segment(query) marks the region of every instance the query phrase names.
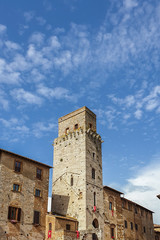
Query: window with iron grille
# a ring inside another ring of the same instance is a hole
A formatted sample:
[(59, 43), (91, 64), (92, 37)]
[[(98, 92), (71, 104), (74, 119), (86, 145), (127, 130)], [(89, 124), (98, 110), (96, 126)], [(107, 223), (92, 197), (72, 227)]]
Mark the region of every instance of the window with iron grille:
[(42, 170), (38, 168), (37, 167), (36, 176), (37, 178), (41, 180), (42, 176)]
[(34, 211), (34, 222), (32, 223), (36, 224), (40, 224), (40, 212), (38, 211)]
[(17, 208), (15, 207), (9, 206), (8, 213), (8, 219), (12, 221), (12, 220), (20, 222), (18, 221), (20, 221), (21, 213), (21, 208)]
[(17, 161), (15, 161), (15, 172), (21, 172), (21, 162)]

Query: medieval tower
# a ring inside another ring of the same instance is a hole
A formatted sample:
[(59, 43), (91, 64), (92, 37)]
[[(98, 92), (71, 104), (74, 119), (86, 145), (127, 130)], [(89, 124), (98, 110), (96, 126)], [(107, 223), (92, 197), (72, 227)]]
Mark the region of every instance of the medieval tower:
[(58, 138), (54, 139), (54, 153), (52, 193), (52, 212), (65, 216), (70, 216), (76, 218), (79, 223), (78, 229), (80, 232), (81, 239), (103, 239), (103, 226), (104, 222), (103, 217), (103, 194), (102, 171), (102, 158), (101, 145), (102, 141), (100, 136), (96, 130), (96, 115), (86, 107), (83, 107), (60, 118), (58, 122), (59, 124)]

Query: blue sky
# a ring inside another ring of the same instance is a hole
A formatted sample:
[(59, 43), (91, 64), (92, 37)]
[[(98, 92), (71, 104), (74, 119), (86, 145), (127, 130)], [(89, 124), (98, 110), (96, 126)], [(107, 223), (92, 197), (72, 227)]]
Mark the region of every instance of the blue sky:
[(155, 211), (155, 223), (159, 222), (160, 201), (155, 197), (160, 191), (159, 183), (160, 169), (160, 30), (160, 1), (114, 0), (37, 0), (33, 1), (17, 0), (13, 1), (1, 0), (0, 5), (0, 130), (0, 147), (48, 164), (52, 166), (53, 150), (52, 143), (58, 132), (57, 125), (58, 118), (76, 109), (85, 105), (97, 114), (97, 121), (98, 131), (104, 140), (103, 147), (103, 173), (104, 185), (108, 185), (125, 193), (127, 197)]

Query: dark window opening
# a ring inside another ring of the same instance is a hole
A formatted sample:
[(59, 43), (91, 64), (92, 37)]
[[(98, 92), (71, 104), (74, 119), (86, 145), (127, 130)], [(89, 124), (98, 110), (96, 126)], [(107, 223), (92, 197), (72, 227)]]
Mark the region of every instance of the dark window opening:
[(41, 197), (41, 190), (37, 189), (35, 189), (35, 196), (37, 197)]
[(38, 211), (34, 211), (34, 224), (40, 224), (40, 212)]
[(132, 231), (133, 229), (133, 223), (132, 222), (130, 223), (131, 229)]
[(109, 210), (112, 210), (112, 202), (109, 202)]
[(114, 228), (111, 228), (111, 238), (114, 238)]
[(96, 206), (96, 192), (94, 192), (94, 206)]
[(98, 220), (96, 219), (94, 219), (92, 223), (92, 224), (94, 228), (98, 228), (99, 226)]
[(75, 130), (78, 129), (78, 124), (75, 124), (74, 128)]
[(127, 227), (127, 221), (125, 219), (124, 223), (126, 229)]
[(93, 161), (95, 158), (95, 153), (93, 151)]
[(71, 176), (71, 186), (73, 186), (73, 176)]
[(53, 230), (52, 229), (52, 223), (49, 223), (49, 231)]
[(17, 172), (21, 172), (21, 162), (15, 161), (15, 171)]
[(136, 206), (135, 208), (135, 212), (137, 215), (138, 212)]
[(37, 167), (36, 176), (37, 178), (41, 180), (42, 174), (42, 170), (38, 168)]
[(20, 185), (18, 184), (13, 184), (13, 191), (19, 192), (20, 190)]
[(96, 234), (94, 232), (92, 235), (92, 240), (98, 240), (98, 238)]
[(70, 231), (70, 224), (66, 224), (66, 230)]
[(92, 179), (95, 179), (95, 170), (96, 169), (92, 168)]
[(144, 233), (146, 233), (146, 228), (144, 226), (143, 231), (144, 229)]
[(89, 127), (91, 130), (92, 126), (92, 125), (93, 124), (89, 123)]
[(136, 232), (138, 229), (138, 225), (136, 223), (135, 226)]
[(8, 213), (8, 219), (11, 220), (18, 221), (19, 222), (20, 221), (21, 213), (21, 208), (18, 208), (9, 206)]

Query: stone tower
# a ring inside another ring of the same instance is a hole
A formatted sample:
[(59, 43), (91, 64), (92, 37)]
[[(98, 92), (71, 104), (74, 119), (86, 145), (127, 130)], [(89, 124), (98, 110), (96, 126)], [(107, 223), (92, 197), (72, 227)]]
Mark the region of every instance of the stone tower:
[(102, 160), (101, 145), (102, 141), (100, 136), (96, 131), (96, 115), (86, 107), (83, 107), (60, 118), (58, 122), (59, 124), (58, 138), (54, 139), (54, 155), (52, 192), (53, 196), (52, 201), (52, 212), (62, 215), (76, 218), (79, 222), (80, 239), (103, 239), (103, 223), (104, 225), (103, 216), (103, 195), (102, 172)]

